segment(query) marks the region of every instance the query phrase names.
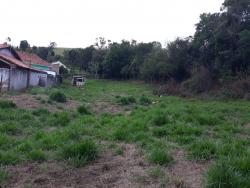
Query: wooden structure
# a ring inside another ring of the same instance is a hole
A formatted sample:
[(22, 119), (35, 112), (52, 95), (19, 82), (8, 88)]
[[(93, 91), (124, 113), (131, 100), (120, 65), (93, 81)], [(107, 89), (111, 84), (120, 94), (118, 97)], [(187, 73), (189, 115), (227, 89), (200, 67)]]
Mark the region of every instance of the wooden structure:
[(40, 70), (34, 68), (24, 63), (18, 54), (11, 46), (4, 44), (0, 44), (0, 91), (17, 90), (21, 90), (30, 87), (41, 86), (46, 87), (47, 85), (47, 76), (48, 76), (47, 72)]
[(85, 80), (83, 76), (81, 75), (74, 75), (72, 79), (72, 85), (75, 86), (80, 87), (84, 86), (85, 82)]

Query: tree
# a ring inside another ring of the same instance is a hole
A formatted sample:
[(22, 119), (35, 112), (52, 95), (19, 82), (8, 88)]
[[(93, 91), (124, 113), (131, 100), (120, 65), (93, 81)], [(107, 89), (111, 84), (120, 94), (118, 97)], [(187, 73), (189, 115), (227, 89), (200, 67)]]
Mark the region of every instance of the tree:
[(30, 45), (27, 40), (24, 40), (20, 41), (20, 43), (19, 48), (23, 51), (27, 51), (30, 47)]

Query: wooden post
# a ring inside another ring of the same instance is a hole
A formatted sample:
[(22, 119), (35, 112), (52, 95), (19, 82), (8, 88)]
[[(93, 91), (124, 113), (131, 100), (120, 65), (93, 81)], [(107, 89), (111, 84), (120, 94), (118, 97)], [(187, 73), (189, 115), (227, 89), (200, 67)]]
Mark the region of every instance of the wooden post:
[(30, 84), (30, 76), (31, 72), (29, 68), (27, 71), (27, 88), (29, 88)]
[(0, 93), (2, 90), (2, 79), (3, 79), (1, 74), (0, 88)]
[(10, 66), (9, 72), (8, 85), (8, 91), (10, 91), (11, 87), (11, 79), (12, 67)]

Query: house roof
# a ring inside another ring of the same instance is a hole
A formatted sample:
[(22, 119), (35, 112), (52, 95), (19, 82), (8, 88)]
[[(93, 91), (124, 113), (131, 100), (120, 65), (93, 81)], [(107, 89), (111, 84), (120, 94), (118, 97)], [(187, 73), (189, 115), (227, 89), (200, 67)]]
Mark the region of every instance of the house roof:
[(51, 64), (46, 61), (42, 59), (38, 56), (35, 54), (31, 54), (26, 52), (18, 51), (17, 50), (17, 54), (18, 54), (22, 61), (27, 62), (31, 62), (33, 64), (43, 65), (44, 66), (51, 67)]
[(0, 49), (11, 47), (7, 44), (0, 44)]
[(27, 69), (31, 70), (35, 72), (38, 72), (46, 74), (46, 72), (31, 68), (22, 62), (14, 58), (8, 56), (2, 55), (0, 55), (0, 60), (1, 60), (10, 64), (13, 64), (21, 68)]

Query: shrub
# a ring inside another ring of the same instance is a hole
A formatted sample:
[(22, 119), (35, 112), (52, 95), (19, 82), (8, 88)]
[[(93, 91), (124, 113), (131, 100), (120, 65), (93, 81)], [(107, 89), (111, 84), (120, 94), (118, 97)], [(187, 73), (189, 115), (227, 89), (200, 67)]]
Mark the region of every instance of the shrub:
[(156, 95), (160, 96), (162, 95), (173, 96), (177, 96), (181, 95), (182, 92), (181, 87), (179, 83), (173, 80), (171, 80), (169, 81), (165, 84), (161, 86), (156, 90), (153, 91), (153, 94)]
[(226, 83), (222, 89), (222, 95), (226, 97), (226, 98), (230, 98), (237, 99), (243, 98), (247, 99), (250, 92), (250, 79), (247, 79), (243, 80), (238, 80), (234, 82)]
[(148, 96), (142, 95), (139, 100), (140, 104), (143, 105), (149, 105), (153, 102), (147, 97)]
[(149, 159), (150, 162), (156, 164), (163, 165), (167, 165), (171, 163), (172, 161), (173, 163), (173, 157), (170, 155), (169, 155), (167, 151), (163, 149), (159, 149), (157, 148), (150, 152)]
[(85, 165), (87, 162), (95, 160), (98, 156), (99, 151), (97, 146), (93, 141), (89, 140), (85, 140), (80, 143), (76, 144), (70, 144), (62, 148), (61, 156), (62, 158), (67, 160), (75, 166), (78, 167)]
[(77, 111), (81, 114), (86, 115), (90, 115), (91, 113), (86, 107), (82, 105), (81, 107), (80, 105), (77, 109)]
[(27, 154), (28, 159), (36, 161), (45, 161), (47, 159), (46, 155), (43, 151), (39, 150), (34, 150), (36, 151), (32, 151)]
[(212, 87), (214, 82), (214, 80), (213, 76), (206, 68), (202, 67), (192, 76), (192, 78), (182, 83), (182, 87), (188, 91), (192, 92), (193, 93), (200, 93), (208, 91), (213, 88)]
[(128, 99), (129, 102), (132, 103), (136, 103), (136, 99), (132, 96), (129, 96)]
[(16, 104), (14, 102), (6, 100), (1, 100), (0, 103), (0, 108), (4, 109), (11, 108), (16, 108)]
[(58, 91), (56, 92), (54, 92), (50, 94), (49, 98), (50, 100), (62, 103), (65, 103), (67, 100), (66, 96), (64, 96), (66, 95)]

